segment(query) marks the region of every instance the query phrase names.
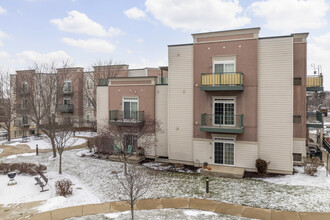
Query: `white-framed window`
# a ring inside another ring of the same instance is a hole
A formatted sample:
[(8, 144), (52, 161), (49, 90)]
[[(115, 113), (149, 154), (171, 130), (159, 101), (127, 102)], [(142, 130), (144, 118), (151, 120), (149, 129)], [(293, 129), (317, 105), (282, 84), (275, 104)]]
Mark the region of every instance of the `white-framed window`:
[(92, 106), (92, 102), (89, 98), (87, 101), (88, 105), (88, 107), (91, 107)]
[(63, 91), (64, 93), (68, 93), (72, 92), (72, 81), (71, 80), (67, 80), (65, 81), (64, 82), (63, 87)]
[(123, 100), (123, 119), (138, 119), (138, 98), (136, 97), (124, 97)]
[(63, 104), (66, 105), (70, 105), (71, 103), (71, 98), (64, 98), (63, 100)]
[(236, 113), (235, 106), (235, 98), (231, 97), (214, 97), (213, 100), (213, 124), (214, 126), (218, 125), (223, 126), (235, 126), (236, 122), (235, 117), (235, 111)]
[(93, 89), (93, 81), (90, 79), (88, 79), (87, 82), (87, 89)]
[(236, 60), (233, 58), (229, 58), (231, 59), (214, 59), (213, 62), (213, 72), (216, 73), (232, 73), (236, 71)]
[(26, 98), (23, 98), (22, 101), (22, 109), (27, 109), (28, 107), (28, 102)]
[(28, 82), (23, 82), (22, 85), (22, 92), (26, 93), (27, 91), (28, 93)]
[(214, 149), (213, 153), (214, 157), (214, 164), (230, 165), (234, 165), (235, 163), (235, 146), (234, 141), (236, 141), (232, 138), (214, 138)]

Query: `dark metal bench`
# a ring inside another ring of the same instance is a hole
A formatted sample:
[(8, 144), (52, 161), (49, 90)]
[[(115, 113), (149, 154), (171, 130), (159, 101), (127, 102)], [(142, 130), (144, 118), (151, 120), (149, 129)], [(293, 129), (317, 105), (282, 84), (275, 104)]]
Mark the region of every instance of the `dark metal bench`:
[[(41, 176), (39, 177), (35, 177), (35, 180), (38, 182), (34, 185), (39, 185), (42, 189), (43, 190), (39, 192), (44, 192), (50, 190), (48, 189), (44, 190), (44, 188), (47, 184), (48, 182), (48, 178), (44, 176), (44, 174), (40, 172), (37, 173)], [(42, 179), (43, 181), (40, 180)]]
[(31, 138), (27, 136), (23, 136), (22, 138), (22, 142), (28, 142), (30, 139)]

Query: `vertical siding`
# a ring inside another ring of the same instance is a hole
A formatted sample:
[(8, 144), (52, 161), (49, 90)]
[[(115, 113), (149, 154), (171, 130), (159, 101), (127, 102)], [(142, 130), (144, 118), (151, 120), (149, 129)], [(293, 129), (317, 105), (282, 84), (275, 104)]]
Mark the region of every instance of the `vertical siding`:
[(158, 140), (158, 144), (156, 150), (156, 155), (159, 156), (168, 156), (168, 134), (167, 127), (168, 111), (167, 107), (168, 99), (168, 86), (161, 85), (163, 86), (156, 86), (155, 103), (155, 118), (160, 124), (161, 129), (162, 131), (156, 134)]
[(293, 163), (292, 155), (293, 143), (293, 41), (291, 37), (278, 38), (259, 39), (259, 63), (258, 86), (258, 109), (259, 119), (258, 123), (259, 145), (259, 156), (260, 158), (271, 162), (269, 169), (288, 171), (292, 171)]
[(169, 159), (187, 161), (192, 161), (193, 159), (192, 143), (193, 133), (193, 45), (187, 45), (185, 46), (173, 46), (169, 47), (169, 57), (168, 100), (168, 131)]
[(242, 142), (236, 141), (235, 144), (235, 166), (245, 168), (255, 169), (255, 162), (258, 157), (258, 143), (256, 142)]
[(293, 153), (298, 153), (303, 155), (301, 156), (306, 156), (306, 148), (305, 143), (306, 143), (305, 139), (297, 138), (296, 137), (293, 141)]
[(211, 139), (194, 139), (193, 142), (194, 157), (193, 159), (195, 164), (198, 165), (198, 163), (201, 167), (203, 164), (203, 162), (208, 162), (209, 164), (213, 164), (213, 140)]
[(101, 87), (97, 87), (97, 98), (96, 102), (97, 108), (97, 128), (99, 132), (102, 127), (103, 127), (108, 124), (109, 117), (108, 92), (108, 87), (106, 86), (99, 86)]

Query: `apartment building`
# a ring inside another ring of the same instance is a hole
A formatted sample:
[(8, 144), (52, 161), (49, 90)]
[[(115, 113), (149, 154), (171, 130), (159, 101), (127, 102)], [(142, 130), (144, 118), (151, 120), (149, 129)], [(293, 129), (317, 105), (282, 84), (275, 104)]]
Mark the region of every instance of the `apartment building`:
[[(130, 69), (128, 64), (120, 65), (94, 66), (92, 71), (86, 71), (81, 67), (74, 67), (58, 68), (55, 73), (40, 73), (33, 70), (24, 70), (16, 71), (16, 74), (11, 75), (11, 98), (15, 105), (14, 115), (15, 119), (10, 135), (14, 138), (33, 135), (37, 133), (36, 125), (31, 118), (36, 118), (36, 112), (38, 105), (42, 107), (46, 103), (39, 103), (41, 94), (46, 92), (52, 83), (57, 88), (51, 88), (56, 90), (49, 104), (51, 107), (51, 114), (56, 115), (59, 123), (72, 122), (76, 127), (94, 129), (96, 122), (96, 114), (95, 110), (96, 104), (96, 91), (98, 80), (107, 76), (118, 77), (151, 76), (160, 77), (162, 71), (158, 68)], [(43, 109), (40, 109), (38, 117), (42, 119), (40, 122), (42, 124), (47, 123), (43, 115), (44, 113)], [(37, 88), (36, 85), (43, 85)]]
[[(158, 84), (154, 78), (149, 76), (113, 78), (104, 81), (98, 86), (97, 107), (97, 119), (99, 128), (109, 123), (115, 123), (118, 119), (127, 126), (132, 126), (131, 121), (124, 118), (136, 118), (135, 123), (143, 121), (142, 115), (154, 118), (161, 123), (164, 132), (158, 135), (159, 143), (154, 152), (147, 152), (147, 156), (158, 160), (197, 166), (201, 166), (205, 162), (217, 167), (229, 167), (233, 170), (240, 169), (247, 171), (255, 171), (255, 161), (259, 158), (270, 162), (269, 171), (275, 173), (292, 174), (294, 160), (299, 160), (307, 154), (305, 149), (307, 136), (306, 121), (306, 89), (311, 88), (306, 86), (306, 81), (310, 81), (306, 72), (306, 46), (308, 33), (298, 33), (284, 36), (266, 37), (259, 37), (260, 28), (245, 29), (192, 34), (193, 40), (192, 44), (168, 45), (168, 85)], [(317, 89), (321, 86), (314, 84)]]

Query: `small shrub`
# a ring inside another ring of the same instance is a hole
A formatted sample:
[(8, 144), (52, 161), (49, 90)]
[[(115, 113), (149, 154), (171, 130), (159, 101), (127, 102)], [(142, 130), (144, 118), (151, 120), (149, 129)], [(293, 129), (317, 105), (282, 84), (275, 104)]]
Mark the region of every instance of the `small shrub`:
[(72, 188), (73, 182), (72, 184), (71, 180), (67, 179), (61, 179), (63, 180), (56, 181), (55, 185), (56, 191), (56, 193), (57, 195), (66, 197), (70, 195), (72, 195), (73, 190)]
[(32, 176), (38, 174), (38, 172), (44, 172), (48, 169), (47, 168), (46, 166), (41, 164), (25, 163), (0, 163), (0, 174), (6, 174), (10, 172), (16, 172), (19, 174), (28, 174)]
[(256, 162), (256, 167), (259, 175), (264, 176), (266, 176), (268, 171), (268, 165), (271, 163), (261, 159), (257, 159)]
[(303, 159), (304, 173), (308, 175), (313, 176), (314, 176), (316, 172), (317, 174), (318, 168), (321, 164), (321, 160), (317, 157), (311, 157), (313, 158), (308, 157), (304, 157)]

